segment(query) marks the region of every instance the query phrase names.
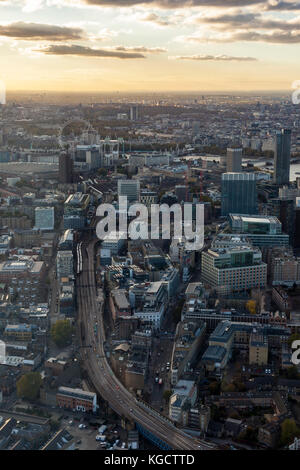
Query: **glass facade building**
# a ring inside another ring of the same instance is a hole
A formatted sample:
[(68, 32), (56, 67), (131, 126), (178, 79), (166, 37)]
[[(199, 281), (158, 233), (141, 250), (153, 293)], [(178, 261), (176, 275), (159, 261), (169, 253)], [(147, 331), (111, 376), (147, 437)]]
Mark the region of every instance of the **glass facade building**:
[(257, 196), (256, 179), (255, 174), (249, 173), (224, 173), (222, 177), (221, 212), (223, 216), (227, 216), (231, 213), (236, 214), (257, 214)]
[(291, 129), (282, 129), (281, 131), (276, 133), (275, 138), (274, 168), (273, 181), (278, 185), (289, 183), (290, 175), (290, 165), (291, 143)]

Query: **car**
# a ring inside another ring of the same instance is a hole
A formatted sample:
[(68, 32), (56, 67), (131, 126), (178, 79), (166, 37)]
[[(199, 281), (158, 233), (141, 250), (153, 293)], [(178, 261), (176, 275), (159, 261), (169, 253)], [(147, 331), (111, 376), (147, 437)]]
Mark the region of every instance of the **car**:
[(77, 445), (81, 444), (82, 441), (80, 439), (77, 441), (76, 442)]

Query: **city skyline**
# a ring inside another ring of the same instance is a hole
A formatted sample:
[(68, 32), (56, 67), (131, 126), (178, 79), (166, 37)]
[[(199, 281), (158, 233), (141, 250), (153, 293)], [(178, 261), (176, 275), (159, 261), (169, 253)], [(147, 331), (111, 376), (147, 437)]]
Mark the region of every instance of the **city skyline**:
[(290, 90), (293, 82), (300, 78), (300, 66), (296, 59), (298, 46), (300, 42), (300, 3), (288, 1), (229, 0), (224, 7), (221, 1), (191, 0), (185, 1), (153, 0), (50, 0), (0, 0), (0, 35), (1, 69), (0, 78), (5, 84), (8, 91), (29, 91), (108, 92), (116, 91), (123, 92), (203, 91), (215, 92), (236, 90), (242, 92)]

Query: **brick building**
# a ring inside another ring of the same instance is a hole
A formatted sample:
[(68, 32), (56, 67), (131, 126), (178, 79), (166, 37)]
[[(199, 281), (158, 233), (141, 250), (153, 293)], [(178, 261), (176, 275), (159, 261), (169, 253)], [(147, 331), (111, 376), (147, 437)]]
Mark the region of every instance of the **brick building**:
[(70, 409), (75, 411), (92, 412), (96, 412), (97, 406), (97, 400), (96, 393), (91, 392), (82, 390), (77, 388), (59, 387), (56, 397), (58, 407), (63, 408)]

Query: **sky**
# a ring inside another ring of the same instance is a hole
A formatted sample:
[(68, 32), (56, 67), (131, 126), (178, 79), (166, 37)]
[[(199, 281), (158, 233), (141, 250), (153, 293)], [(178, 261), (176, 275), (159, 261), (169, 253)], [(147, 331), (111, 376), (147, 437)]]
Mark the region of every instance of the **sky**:
[(290, 90), (293, 82), (300, 79), (300, 1), (286, 0), (46, 0), (0, 0), (0, 78), (8, 90), (99, 92), (134, 92), (197, 91), (201, 92), (238, 91), (244, 92), (261, 91)]

